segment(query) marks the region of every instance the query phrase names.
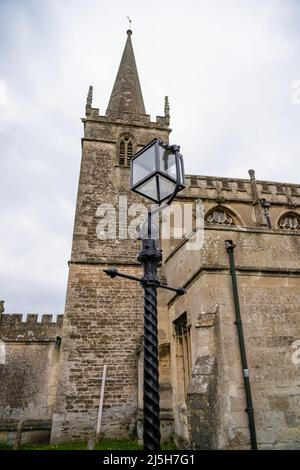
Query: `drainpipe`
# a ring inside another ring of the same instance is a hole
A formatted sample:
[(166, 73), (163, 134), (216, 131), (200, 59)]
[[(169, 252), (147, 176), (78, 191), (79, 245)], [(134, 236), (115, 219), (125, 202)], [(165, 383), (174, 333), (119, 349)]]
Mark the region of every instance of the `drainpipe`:
[(254, 411), (252, 399), (251, 389), (249, 377), (249, 373), (243, 330), (241, 317), (236, 274), (235, 267), (234, 258), (234, 254), (233, 252), (236, 245), (233, 244), (232, 240), (226, 240), (225, 242), (226, 250), (229, 256), (230, 266), (230, 270), (232, 282), (232, 287), (234, 300), (236, 320), (235, 322), (237, 329), (239, 341), (240, 352), (243, 371), (243, 375), (246, 399), (247, 406), (246, 411), (248, 415), (249, 427), (251, 442), (251, 450), (257, 450), (256, 430), (255, 428)]

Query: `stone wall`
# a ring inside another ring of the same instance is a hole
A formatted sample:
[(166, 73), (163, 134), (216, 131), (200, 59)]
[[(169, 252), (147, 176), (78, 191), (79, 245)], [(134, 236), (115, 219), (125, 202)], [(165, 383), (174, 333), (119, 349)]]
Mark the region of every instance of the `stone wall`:
[[(173, 379), (173, 401), (175, 417), (175, 428), (179, 433), (178, 440), (188, 438), (190, 447), (198, 448), (245, 449), (250, 446), (247, 414), (239, 347), (237, 335), (228, 256), (225, 247), (225, 239), (232, 239), (236, 245), (235, 256), (241, 309), (253, 396), (258, 443), (260, 449), (298, 449), (300, 445), (300, 416), (299, 412), (300, 388), (300, 375), (299, 364), (293, 360), (294, 347), (300, 337), (299, 297), (300, 287), (300, 238), (298, 234), (263, 228), (259, 230), (206, 226), (204, 247), (197, 253), (184, 251), (184, 245), (171, 255), (163, 268), (170, 285), (179, 284), (176, 268), (180, 267), (180, 279), (188, 291), (184, 297), (169, 298), (169, 319), (171, 332), (174, 319), (183, 312), (187, 312), (191, 329), (192, 371), (191, 383), (187, 394), (186, 403), (178, 402), (180, 384)], [(205, 364), (210, 357), (215, 367), (204, 373), (199, 366)], [(176, 357), (171, 344), (171, 363), (176, 367)], [(185, 422), (180, 410), (184, 411)], [(176, 424), (186, 422), (184, 426)]]
[[(102, 431), (104, 435), (116, 438), (124, 438), (135, 434), (137, 413), (138, 346), (142, 332), (142, 293), (139, 285), (124, 279), (110, 279), (102, 272), (106, 265), (96, 266), (70, 265), (67, 299), (60, 371), (60, 380), (52, 432), (52, 441), (88, 438), (96, 429), (103, 365), (107, 364), (107, 378), (104, 396), (103, 421)], [(136, 275), (140, 274), (140, 269), (133, 266), (122, 270), (128, 273)]]
[(62, 314), (52, 320), (52, 315), (44, 315), (38, 323), (38, 315), (30, 314), (22, 320), (22, 314), (1, 314), (0, 319), (1, 360), (0, 369), (1, 380), (0, 395), (0, 440), (13, 441), (18, 423), (23, 420), (23, 429), (22, 440), (34, 442), (49, 440), (54, 402), (56, 393), (57, 377), (57, 370), (59, 358), (59, 352), (62, 330)]

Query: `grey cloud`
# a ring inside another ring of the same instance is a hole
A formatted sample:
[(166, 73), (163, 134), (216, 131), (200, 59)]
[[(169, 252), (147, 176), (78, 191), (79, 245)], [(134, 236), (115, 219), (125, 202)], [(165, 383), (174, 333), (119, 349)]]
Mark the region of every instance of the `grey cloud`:
[(171, 108), (171, 141), (181, 145), (187, 172), (197, 174), (246, 177), (249, 167), (256, 168), (257, 178), (298, 183), (300, 143), (299, 124), (300, 106), (291, 103), (291, 85), (294, 80), (300, 79), (300, 30), (300, 5), (298, 1), (197, 1), (151, 1), (151, 10), (146, 2), (117, 0), (110, 2), (68, 0), (20, 1), (0, 1), (0, 80), (5, 80), (7, 88), (7, 103), (0, 106), (1, 174), (0, 197), (1, 220), (0, 245), (0, 297), (6, 300), (7, 311), (63, 312), (67, 272), (67, 261), (70, 255), (72, 231), (80, 160), (82, 127), (79, 119), (83, 114), (88, 85), (94, 84), (94, 105), (105, 111), (125, 41), (128, 13), (133, 19), (133, 40), (146, 108), (153, 118), (163, 112), (163, 95), (169, 95)]

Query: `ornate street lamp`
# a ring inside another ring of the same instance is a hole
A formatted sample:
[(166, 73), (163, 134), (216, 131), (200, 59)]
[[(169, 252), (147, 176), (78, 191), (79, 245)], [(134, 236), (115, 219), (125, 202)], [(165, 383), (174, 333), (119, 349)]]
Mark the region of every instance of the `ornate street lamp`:
[[(162, 258), (162, 251), (157, 248), (155, 239), (151, 238), (152, 228), (151, 216), (154, 212), (148, 211), (147, 234), (142, 239), (142, 248), (138, 255), (138, 259), (143, 266), (144, 274), (142, 278), (121, 273), (114, 268), (103, 270), (106, 274), (113, 278), (117, 276), (137, 281), (144, 287), (144, 417), (143, 434), (144, 450), (160, 450), (159, 388), (158, 353), (157, 310), (157, 288), (161, 287), (176, 292), (179, 296), (185, 293), (184, 288), (174, 288), (161, 284), (157, 276), (157, 267)], [(181, 147), (174, 145), (167, 145), (155, 138), (131, 159), (131, 190), (159, 204), (159, 209), (171, 204), (177, 193), (184, 188), (184, 169), (182, 156), (179, 152)]]

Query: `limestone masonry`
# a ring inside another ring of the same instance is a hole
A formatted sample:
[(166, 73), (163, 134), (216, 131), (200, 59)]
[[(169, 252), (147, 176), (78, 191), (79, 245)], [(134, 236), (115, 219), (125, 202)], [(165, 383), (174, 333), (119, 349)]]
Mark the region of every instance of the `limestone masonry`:
[[(204, 207), (204, 245), (195, 251), (185, 249), (190, 237), (175, 238), (176, 223), (174, 214), (172, 239), (162, 241), (163, 261), (158, 274), (171, 286), (183, 286), (187, 292), (183, 297), (169, 292), (159, 292), (158, 303), (161, 410), (162, 440), (174, 438), (181, 448), (210, 449), (248, 449), (250, 442), (243, 378), (228, 257), (224, 241), (233, 240), (240, 303), (249, 368), (259, 449), (300, 449), (300, 185), (257, 180), (253, 170), (249, 170), (249, 178), (241, 179), (191, 175), (186, 177), (186, 189), (175, 198), (180, 206), (201, 201)], [(40, 323), (35, 315), (27, 315), (26, 321), (21, 315), (8, 315), (0, 303), (0, 359), (1, 380), (0, 403), (0, 440), (13, 440), (19, 421), (23, 423), (23, 439), (33, 441), (49, 439), (53, 442), (87, 439), (95, 433), (103, 365), (107, 365), (102, 427), (102, 435), (109, 439), (142, 436), (143, 292), (141, 286), (125, 279), (111, 279), (104, 275), (103, 268), (115, 266), (121, 271), (139, 276), (142, 270), (137, 260), (139, 242), (128, 239), (103, 239), (99, 238), (100, 204), (112, 204), (117, 208), (120, 195), (128, 197), (128, 205), (146, 201), (130, 192), (130, 158), (155, 137), (168, 143), (170, 131), (169, 98), (165, 99), (164, 115), (152, 122), (145, 110), (129, 29), (125, 47), (106, 113), (102, 115), (92, 105), (92, 86), (87, 97), (82, 154), (64, 320), (45, 315)], [(116, 231), (122, 223), (117, 219)]]

